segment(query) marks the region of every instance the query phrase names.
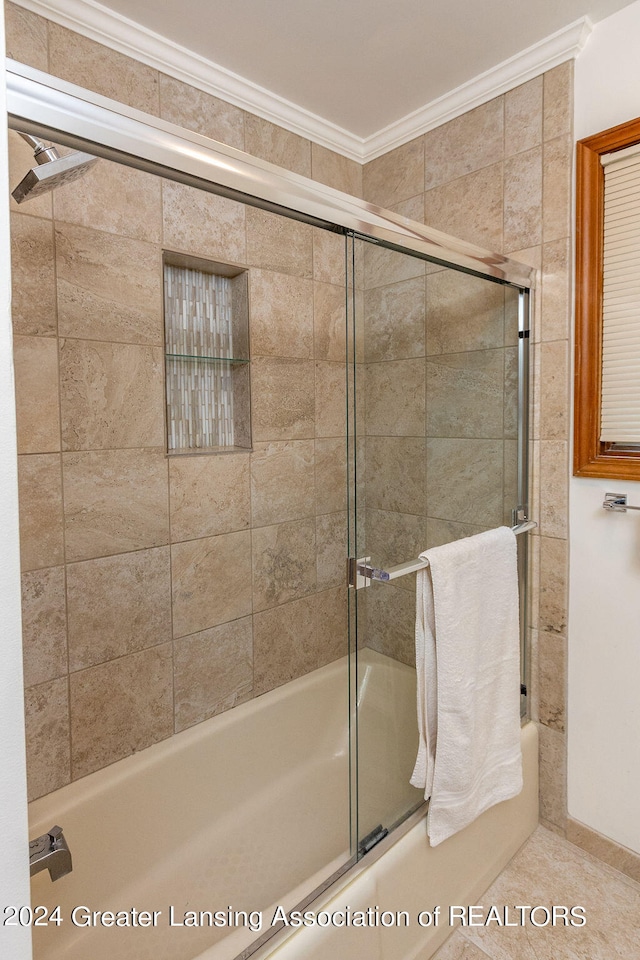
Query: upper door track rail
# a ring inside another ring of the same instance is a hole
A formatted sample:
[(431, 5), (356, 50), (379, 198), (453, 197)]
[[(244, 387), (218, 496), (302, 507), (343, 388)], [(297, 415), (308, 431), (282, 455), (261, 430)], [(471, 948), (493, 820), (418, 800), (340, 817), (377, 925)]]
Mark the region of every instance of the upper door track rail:
[(246, 153), (7, 58), (6, 64), (7, 108), (9, 126), (17, 131), (47, 139), (205, 190), (339, 232), (351, 231), (380, 243), (525, 289), (533, 289), (537, 271), (505, 256), (454, 237), (254, 157)]

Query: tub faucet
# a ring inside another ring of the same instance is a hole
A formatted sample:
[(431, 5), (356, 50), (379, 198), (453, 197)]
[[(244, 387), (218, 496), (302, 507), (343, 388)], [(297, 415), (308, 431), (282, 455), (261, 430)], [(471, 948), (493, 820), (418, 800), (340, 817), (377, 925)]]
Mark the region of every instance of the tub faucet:
[(30, 842), (29, 847), (30, 876), (48, 868), (52, 882), (71, 872), (72, 868), (72, 858), (61, 827), (56, 825), (51, 828), (49, 832)]

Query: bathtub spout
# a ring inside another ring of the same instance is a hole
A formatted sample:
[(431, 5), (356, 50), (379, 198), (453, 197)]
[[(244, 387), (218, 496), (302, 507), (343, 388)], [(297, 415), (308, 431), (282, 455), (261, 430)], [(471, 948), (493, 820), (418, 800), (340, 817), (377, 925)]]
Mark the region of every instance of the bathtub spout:
[(49, 832), (30, 842), (29, 847), (30, 876), (48, 868), (52, 882), (71, 872), (72, 868), (72, 858), (61, 827), (53, 826)]

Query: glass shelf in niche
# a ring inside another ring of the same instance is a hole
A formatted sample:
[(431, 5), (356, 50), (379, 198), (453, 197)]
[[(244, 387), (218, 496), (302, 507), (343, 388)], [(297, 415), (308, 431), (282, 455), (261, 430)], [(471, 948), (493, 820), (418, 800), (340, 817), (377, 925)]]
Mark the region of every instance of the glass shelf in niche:
[(167, 454), (220, 453), (251, 448), (250, 411), (250, 385), (248, 273), (245, 269), (227, 264), (217, 263), (164, 251), (164, 294)]
[(167, 359), (186, 360), (192, 360), (198, 362), (226, 363), (231, 364), (247, 364), (251, 361), (247, 358), (220, 357), (199, 355), (186, 354), (166, 353), (165, 356)]

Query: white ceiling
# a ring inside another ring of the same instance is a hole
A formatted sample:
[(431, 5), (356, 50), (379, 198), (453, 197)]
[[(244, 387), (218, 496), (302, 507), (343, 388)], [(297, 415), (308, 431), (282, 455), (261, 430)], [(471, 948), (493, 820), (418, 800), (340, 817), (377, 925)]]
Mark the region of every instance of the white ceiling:
[(595, 22), (626, 6), (632, 0), (163, 0), (102, 0), (102, 5), (258, 85), (358, 137), (365, 138), (519, 53), (585, 15)]
[(578, 56), (596, 23), (637, 0), (160, 0), (15, 0), (18, 4), (168, 74), (360, 162), (366, 162), (573, 57)]

